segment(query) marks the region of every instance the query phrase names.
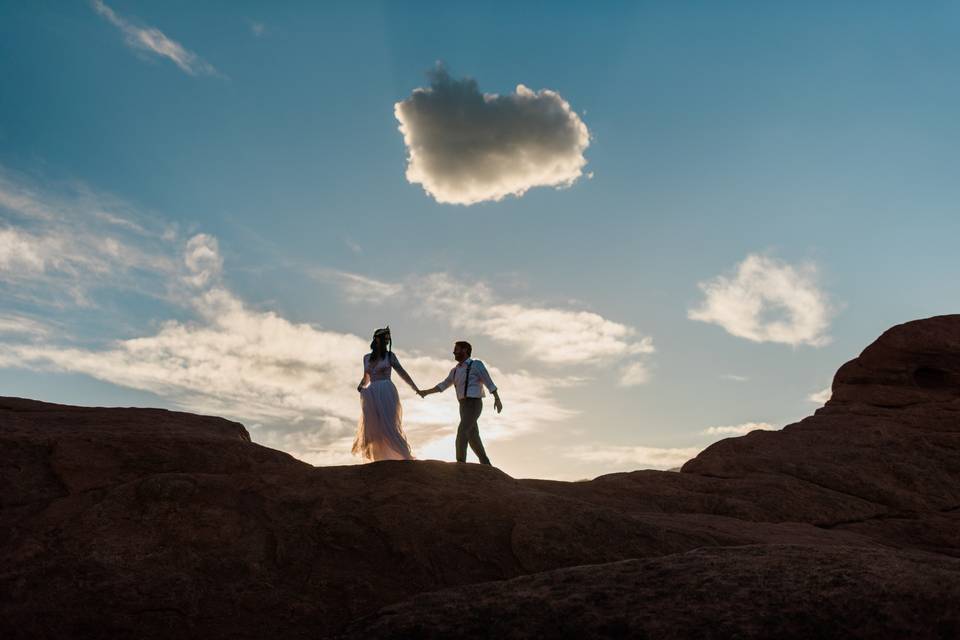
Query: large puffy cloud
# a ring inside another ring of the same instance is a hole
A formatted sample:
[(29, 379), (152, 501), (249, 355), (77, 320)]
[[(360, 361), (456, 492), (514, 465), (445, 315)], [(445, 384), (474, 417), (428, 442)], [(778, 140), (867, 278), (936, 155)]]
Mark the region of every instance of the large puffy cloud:
[(569, 186), (580, 177), (587, 162), (583, 155), (591, 140), (588, 128), (559, 93), (546, 89), (534, 91), (521, 84), (512, 95), (482, 94), (474, 79), (453, 79), (442, 67), (430, 73), (430, 87), (416, 89), (409, 98), (395, 104), (394, 110), (409, 153), (406, 177), (412, 183), (421, 184), (428, 194), (441, 203), (469, 205), (484, 201), (497, 201), (509, 195), (520, 196), (533, 186)]
[(717, 324), (733, 335), (757, 342), (776, 342), (796, 346), (801, 345), (822, 346), (830, 341), (826, 333), (832, 313), (826, 294), (819, 289), (816, 280), (816, 268), (811, 264), (795, 267), (764, 255), (750, 254), (737, 266), (733, 276), (720, 276), (698, 284), (706, 297), (700, 306), (687, 312), (690, 319)]

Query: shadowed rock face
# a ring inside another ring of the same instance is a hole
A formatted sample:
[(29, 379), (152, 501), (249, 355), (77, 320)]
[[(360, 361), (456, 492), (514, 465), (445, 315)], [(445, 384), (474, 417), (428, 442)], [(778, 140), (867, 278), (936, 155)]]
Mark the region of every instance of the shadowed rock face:
[(679, 638), (960, 637), (960, 316), (943, 316), (896, 326), (836, 373), (832, 399), (813, 416), (776, 432), (757, 432), (715, 443), (676, 473), (649, 471), (612, 474), (587, 482), (516, 480), (493, 468), (425, 461), (317, 468), (251, 442), (243, 425), (221, 419), (150, 409), (78, 408), (0, 397), (0, 637), (69, 637), (475, 637), (621, 636)]

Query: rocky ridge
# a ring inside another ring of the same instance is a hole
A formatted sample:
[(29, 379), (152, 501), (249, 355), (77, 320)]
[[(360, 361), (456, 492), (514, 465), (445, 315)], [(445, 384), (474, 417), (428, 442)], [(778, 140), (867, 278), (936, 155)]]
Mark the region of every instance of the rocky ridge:
[(895, 326), (837, 372), (831, 400), (814, 415), (775, 432), (760, 431), (718, 442), (684, 465), (680, 473), (636, 470), (576, 483), (514, 479), (493, 468), (425, 461), (317, 468), (251, 442), (243, 425), (222, 419), (151, 409), (80, 408), (0, 397), (0, 632), (5, 638), (48, 637), (570, 637), (726, 638), (894, 637), (945, 638), (960, 636), (960, 316), (941, 316)]

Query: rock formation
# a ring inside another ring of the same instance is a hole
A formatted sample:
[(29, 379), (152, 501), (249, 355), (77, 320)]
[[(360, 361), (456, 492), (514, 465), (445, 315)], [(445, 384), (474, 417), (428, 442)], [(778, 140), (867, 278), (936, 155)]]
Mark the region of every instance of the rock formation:
[(227, 420), (152, 409), (79, 408), (0, 397), (0, 638), (381, 637), (922, 638), (960, 638), (960, 316), (942, 316), (895, 326), (836, 373), (832, 399), (812, 416), (776, 432), (759, 431), (715, 443), (679, 472), (635, 471), (575, 483), (514, 479), (493, 468), (425, 461), (316, 468), (251, 442), (244, 426)]

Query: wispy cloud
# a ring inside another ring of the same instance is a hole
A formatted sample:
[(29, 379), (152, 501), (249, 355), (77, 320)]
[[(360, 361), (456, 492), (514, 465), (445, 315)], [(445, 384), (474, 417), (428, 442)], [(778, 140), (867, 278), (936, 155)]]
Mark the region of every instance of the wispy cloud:
[(0, 334), (18, 334), (26, 336), (39, 337), (44, 337), (50, 334), (51, 330), (47, 325), (34, 319), (14, 314), (0, 314)]
[(253, 20), (248, 20), (249, 27), (252, 35), (257, 38), (261, 38), (267, 35), (268, 31), (267, 26), (262, 22), (257, 21)]
[(137, 288), (149, 280), (147, 288), (161, 295), (165, 292), (163, 281), (181, 269), (169, 254), (170, 243), (175, 236), (170, 227), (159, 227), (154, 223), (132, 219), (128, 206), (115, 198), (95, 193), (78, 183), (55, 188), (40, 189), (32, 180), (0, 167), (0, 293), (9, 300), (16, 299), (58, 306), (67, 304), (92, 306), (91, 290), (104, 287)]
[(831, 340), (826, 334), (832, 312), (826, 294), (819, 289), (816, 280), (816, 268), (811, 263), (796, 267), (763, 255), (749, 254), (730, 277), (722, 275), (698, 285), (706, 297), (700, 306), (687, 312), (690, 319), (719, 325), (732, 335), (757, 342), (775, 342), (797, 346), (801, 345), (822, 346)]
[(409, 154), (406, 175), (409, 182), (421, 185), (437, 202), (468, 205), (486, 201), (497, 201), (509, 195), (521, 196), (529, 189), (539, 186), (568, 187), (580, 177), (587, 162), (583, 155), (590, 142), (590, 134), (585, 124), (558, 92), (547, 89), (533, 91), (520, 83), (513, 94), (502, 95), (481, 93), (474, 79), (454, 79), (441, 66), (430, 73), (430, 87), (415, 89), (410, 97), (395, 104), (394, 111)]
[(829, 401), (832, 396), (832, 388), (829, 386), (821, 390), (810, 394), (807, 399), (811, 402), (822, 405)]
[[(501, 301), (487, 284), (459, 282), (446, 274), (437, 273), (418, 280), (416, 291), (424, 300), (422, 307), (425, 312), (447, 320), (456, 328), (484, 335), (494, 340), (519, 347), (525, 356), (551, 364), (594, 364), (648, 355), (654, 352), (652, 337), (640, 335), (636, 329), (607, 319), (596, 313)], [(635, 368), (630, 372), (635, 382), (643, 369)]]
[(402, 283), (396, 283), (386, 282), (358, 274), (330, 269), (312, 270), (314, 277), (320, 280), (332, 282), (338, 286), (350, 302), (362, 302), (379, 303), (395, 297), (404, 292), (405, 288)]
[(168, 59), (189, 75), (221, 75), (214, 66), (204, 60), (195, 53), (185, 48), (179, 43), (170, 38), (157, 28), (148, 26), (138, 26), (129, 20), (119, 15), (101, 0), (91, 0), (91, 4), (95, 11), (120, 30), (124, 37), (125, 43), (135, 50)]
[(741, 424), (726, 426), (718, 426), (710, 427), (701, 432), (705, 435), (737, 436), (746, 434), (756, 430), (776, 430), (779, 428), (767, 422), (749, 422)]
[(633, 386), (645, 383), (650, 379), (650, 364), (644, 359), (655, 351), (651, 337), (642, 335), (633, 327), (607, 319), (591, 311), (565, 309), (527, 303), (502, 301), (486, 283), (459, 281), (445, 272), (413, 277), (404, 282), (385, 282), (365, 276), (330, 270), (316, 272), (315, 276), (337, 283), (349, 301), (379, 303), (403, 294), (416, 301), (420, 313), (439, 319), (466, 333), (482, 335), (502, 343), (519, 347), (524, 357), (550, 364), (579, 364), (594, 365), (612, 362), (622, 362), (620, 386)]

